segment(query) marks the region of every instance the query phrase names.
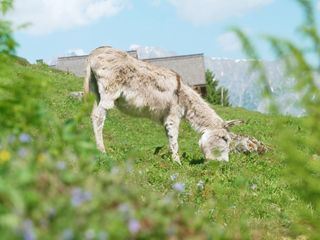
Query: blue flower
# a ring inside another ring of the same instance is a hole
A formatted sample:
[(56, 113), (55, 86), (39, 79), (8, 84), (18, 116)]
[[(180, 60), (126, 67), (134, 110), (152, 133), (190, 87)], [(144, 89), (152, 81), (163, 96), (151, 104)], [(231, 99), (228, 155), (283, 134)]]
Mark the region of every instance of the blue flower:
[(58, 161), (56, 164), (56, 168), (59, 170), (65, 170), (66, 168), (66, 163), (63, 161)]
[(91, 200), (92, 198), (92, 194), (90, 192), (82, 190), (81, 188), (74, 188), (71, 193), (72, 197), (71, 198), (71, 203), (74, 207), (78, 207), (79, 206), (83, 203)]
[(74, 239), (74, 234), (72, 229), (68, 228), (69, 229), (65, 229), (62, 234), (62, 239), (65, 240), (70, 240)]
[(21, 143), (27, 143), (31, 141), (31, 139), (30, 135), (26, 133), (23, 133), (19, 135), (19, 139)]
[(184, 192), (185, 190), (185, 184), (183, 183), (176, 183), (172, 185), (172, 188), (178, 192)]

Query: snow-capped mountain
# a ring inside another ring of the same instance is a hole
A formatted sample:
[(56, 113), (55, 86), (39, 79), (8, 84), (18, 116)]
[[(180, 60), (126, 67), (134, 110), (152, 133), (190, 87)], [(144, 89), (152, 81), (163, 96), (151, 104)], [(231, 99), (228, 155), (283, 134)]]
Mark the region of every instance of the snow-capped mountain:
[(129, 48), (131, 50), (136, 50), (139, 58), (140, 59), (156, 58), (163, 57), (168, 57), (177, 55), (175, 52), (163, 49), (159, 47), (149, 46), (141, 46), (136, 44), (132, 44)]
[[(259, 81), (257, 72), (250, 72), (250, 60), (237, 60), (205, 57), (205, 62), (206, 68), (211, 70), (215, 75), (220, 84), (221, 85), (229, 90), (230, 100), (232, 105), (247, 108), (245, 109), (256, 110), (262, 112), (268, 112), (268, 101), (262, 97), (262, 85)], [(299, 95), (292, 90), (293, 80), (285, 76), (283, 67), (280, 62), (274, 61), (263, 61), (271, 89), (281, 112), (284, 114), (295, 115), (299, 115), (303, 114), (303, 110), (298, 105)]]

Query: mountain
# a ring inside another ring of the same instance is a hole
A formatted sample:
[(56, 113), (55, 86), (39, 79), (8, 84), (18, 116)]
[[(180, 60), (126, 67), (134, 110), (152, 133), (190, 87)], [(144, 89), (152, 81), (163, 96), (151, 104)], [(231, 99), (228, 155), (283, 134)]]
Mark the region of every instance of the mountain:
[(159, 47), (149, 46), (141, 46), (136, 44), (132, 44), (129, 48), (131, 50), (136, 50), (139, 57), (139, 59), (157, 58), (164, 57), (176, 56), (177, 55), (175, 52), (164, 49)]
[[(258, 73), (250, 70), (251, 60), (238, 60), (206, 57), (205, 62), (206, 68), (212, 71), (221, 85), (229, 90), (230, 99), (231, 105), (241, 107), (251, 110), (255, 110), (261, 112), (268, 112), (268, 102), (262, 95), (262, 85), (264, 84), (259, 83), (258, 77)], [(283, 67), (280, 62), (274, 61), (262, 61), (267, 74), (269, 83), (276, 102), (279, 107), (281, 113), (288, 115), (293, 115), (298, 116), (303, 114), (303, 110), (298, 105), (299, 95), (292, 90), (294, 83), (293, 79), (286, 77), (284, 71)]]

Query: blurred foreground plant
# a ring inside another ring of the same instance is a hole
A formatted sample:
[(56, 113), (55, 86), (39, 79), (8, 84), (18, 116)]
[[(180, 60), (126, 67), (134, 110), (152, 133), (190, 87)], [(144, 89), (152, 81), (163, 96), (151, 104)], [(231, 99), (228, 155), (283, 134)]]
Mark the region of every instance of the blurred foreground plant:
[(18, 44), (17, 43), (14, 39), (13, 37), (13, 33), (12, 24), (8, 21), (4, 19), (2, 19), (4, 15), (8, 13), (8, 11), (12, 10), (13, 6), (13, 0), (0, 0), (0, 54), (3, 53), (7, 53), (11, 54), (15, 53), (16, 48)]
[[(310, 206), (310, 209), (303, 208), (297, 209), (299, 216), (292, 224), (292, 229), (298, 234), (305, 234), (313, 239), (318, 239), (320, 232), (320, 142), (320, 56), (320, 41), (319, 26), (316, 21), (315, 4), (313, 0), (296, 0), (304, 14), (304, 21), (297, 27), (296, 31), (299, 35), (300, 42), (296, 42), (292, 40), (279, 38), (275, 36), (264, 36), (263, 39), (270, 44), (276, 57), (281, 60), (285, 72), (288, 77), (286, 80), (293, 79), (296, 93), (301, 97), (300, 105), (305, 111), (305, 115), (303, 125), (295, 131), (306, 131), (308, 134), (308, 138), (304, 139), (299, 138), (295, 132), (287, 129), (283, 129), (281, 125), (277, 126), (280, 130), (279, 137), (277, 143), (283, 152), (286, 163), (285, 173), (286, 181), (295, 189), (297, 194)], [(259, 60), (260, 58), (257, 50), (250, 38), (242, 31), (238, 27), (231, 30), (236, 34), (242, 43), (243, 49), (247, 56), (252, 59), (257, 59), (253, 61), (251, 69), (258, 72), (259, 80), (263, 87), (264, 95), (271, 101), (271, 113), (279, 113), (277, 104), (274, 100), (272, 91), (269, 85), (263, 62)]]

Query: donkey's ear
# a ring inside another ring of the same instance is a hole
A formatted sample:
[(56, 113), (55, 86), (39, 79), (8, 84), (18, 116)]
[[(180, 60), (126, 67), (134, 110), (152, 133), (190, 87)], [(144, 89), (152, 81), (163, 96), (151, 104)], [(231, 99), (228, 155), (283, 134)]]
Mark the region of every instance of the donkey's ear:
[(240, 120), (236, 119), (238, 120), (233, 120), (225, 121), (224, 124), (224, 128), (228, 129), (234, 126), (240, 125), (244, 123), (244, 121), (242, 120)]

